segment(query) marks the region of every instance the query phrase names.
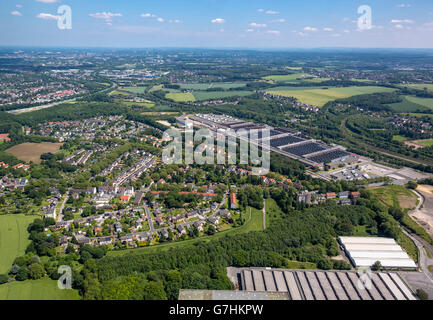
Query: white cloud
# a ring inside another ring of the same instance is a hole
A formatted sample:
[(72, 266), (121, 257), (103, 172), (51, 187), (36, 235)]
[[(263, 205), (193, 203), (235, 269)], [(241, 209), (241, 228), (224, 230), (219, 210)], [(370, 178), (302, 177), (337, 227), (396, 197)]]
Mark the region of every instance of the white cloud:
[(226, 20), (221, 18), (218, 18), (211, 20), (211, 23), (222, 24), (223, 24), (227, 21)]
[(335, 37), (340, 37), (341, 35), (342, 34), (335, 33), (330, 36)]
[(324, 30), (322, 31), (325, 31), (330, 32), (334, 30), (333, 28), (326, 27), (322, 29)]
[(297, 32), (298, 35), (302, 37), (308, 36), (308, 34), (303, 32)]
[(318, 31), (318, 29), (314, 27), (310, 27), (308, 26), (304, 28), (304, 31), (312, 31), (313, 32)]
[(390, 21), (390, 23), (403, 24), (413, 24), (414, 22), (413, 20), (407, 19), (400, 20), (396, 19), (394, 19)]
[(267, 33), (270, 34), (279, 35), (280, 33), (280, 31), (276, 30), (268, 30)]
[(254, 29), (247, 29), (246, 32), (254, 32)]
[(251, 27), (262, 28), (267, 27), (267, 25), (265, 24), (259, 24), (255, 22), (254, 22), (250, 24)]
[(409, 4), (399, 4), (395, 7), (402, 8), (407, 8), (412, 6)]
[(271, 20), (270, 23), (283, 23), (287, 21), (283, 18), (279, 19)]
[(18, 11), (14, 10), (16, 11), (12, 11), (11, 14), (11, 15), (18, 16), (22, 16), (22, 13)]
[(172, 23), (178, 24), (183, 22), (182, 21), (177, 19), (175, 20), (170, 20), (167, 22)]
[(90, 17), (97, 19), (102, 19), (106, 21), (108, 23), (112, 22), (112, 18), (115, 17), (120, 17), (123, 15), (120, 13), (102, 12), (97, 12), (99, 13), (89, 14)]
[(279, 12), (271, 10), (269, 10), (265, 12), (267, 13), (265, 14), (274, 15), (279, 14)]
[(342, 32), (346, 33), (350, 33), (350, 30), (346, 29)]
[(400, 24), (396, 24), (395, 27), (397, 29), (404, 29), (404, 26)]
[(264, 9), (258, 9), (258, 12), (264, 12)]
[(37, 2), (46, 3), (57, 3), (61, 1), (59, 0), (36, 0)]
[(164, 19), (160, 17), (156, 19), (158, 20), (157, 21), (162, 23), (163, 21), (164, 23)]
[(154, 14), (148, 13), (144, 14), (139, 15), (144, 18), (154, 18), (158, 17)]
[(57, 20), (61, 17), (59, 16), (54, 15), (47, 13), (41, 13), (37, 15), (37, 19), (38, 18), (46, 20)]
[(16, 8), (22, 8), (23, 6), (24, 5), (18, 4), (17, 3)]

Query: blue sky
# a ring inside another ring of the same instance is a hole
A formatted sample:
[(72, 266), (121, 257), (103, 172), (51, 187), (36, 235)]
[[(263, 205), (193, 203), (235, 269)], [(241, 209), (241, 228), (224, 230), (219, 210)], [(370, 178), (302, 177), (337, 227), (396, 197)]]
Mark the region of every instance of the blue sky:
[[(315, 0), (159, 0), (0, 0), (0, 45), (46, 46), (119, 47), (234, 47), (257, 48), (370, 47), (408, 48), (433, 48), (433, 0), (335, 0), (331, 1)], [(57, 10), (60, 5), (69, 5), (72, 10), (72, 30), (60, 30), (57, 26)], [(372, 10), (372, 24), (370, 30), (359, 30), (357, 21), (359, 16), (357, 8), (362, 5), (369, 5)]]

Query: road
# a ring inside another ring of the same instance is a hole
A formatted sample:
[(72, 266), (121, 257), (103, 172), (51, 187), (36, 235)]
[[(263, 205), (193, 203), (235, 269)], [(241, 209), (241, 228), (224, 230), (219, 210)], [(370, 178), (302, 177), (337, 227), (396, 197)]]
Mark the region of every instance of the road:
[(152, 233), (156, 232), (155, 231), (153, 223), (153, 219), (152, 219), (150, 211), (146, 203), (144, 205), (144, 209), (146, 213), (149, 226), (151, 234)]
[(69, 199), (69, 195), (70, 189), (68, 189), (67, 193), (66, 193), (64, 201), (63, 201), (59, 210), (59, 212), (56, 218), (58, 217), (57, 221), (61, 222), (62, 220), (63, 222), (63, 210), (65, 206), (68, 199)]
[[(433, 283), (433, 274), (429, 271), (428, 266), (433, 264), (433, 259), (428, 257), (426, 250), (428, 250), (431, 254), (433, 251), (433, 247), (428, 243), (424, 240), (415, 234), (411, 234), (404, 229), (403, 228), (403, 232), (414, 242), (418, 249), (419, 253), (419, 266), (428, 279)], [(418, 204), (415, 209), (410, 211), (409, 214), (420, 209), (424, 204), (424, 197), (419, 193), (414, 190), (412, 190), (418, 197)]]
[(406, 230), (402, 231), (409, 237), (410, 237), (417, 247), (419, 252), (419, 259), (418, 263), (421, 270), (432, 283), (433, 285), (433, 276), (429, 270), (428, 271), (428, 266), (433, 264), (433, 259), (429, 258), (425, 250), (426, 250), (424, 245), (420, 240), (419, 238), (411, 234), (409, 234)]

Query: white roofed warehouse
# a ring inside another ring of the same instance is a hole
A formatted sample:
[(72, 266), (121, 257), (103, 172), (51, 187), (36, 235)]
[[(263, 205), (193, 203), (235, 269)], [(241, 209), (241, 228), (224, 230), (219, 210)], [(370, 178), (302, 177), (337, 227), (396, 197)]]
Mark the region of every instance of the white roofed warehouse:
[(356, 268), (371, 267), (376, 261), (380, 262), (383, 269), (394, 270), (417, 270), (418, 268), (416, 264), (393, 238), (370, 237), (340, 237), (338, 240), (351, 262)]

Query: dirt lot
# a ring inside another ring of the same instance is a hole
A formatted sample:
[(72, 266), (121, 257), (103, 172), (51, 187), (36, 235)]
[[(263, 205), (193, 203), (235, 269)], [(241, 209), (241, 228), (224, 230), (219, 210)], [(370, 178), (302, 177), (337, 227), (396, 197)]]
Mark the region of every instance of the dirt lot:
[(410, 212), (410, 214), (432, 237), (433, 235), (433, 187), (426, 185), (419, 185), (417, 190), (424, 198), (424, 202), (422, 207), (417, 210)]
[(41, 161), (40, 156), (45, 153), (54, 153), (58, 151), (63, 144), (64, 143), (49, 143), (43, 142), (45, 143), (24, 143), (10, 148), (5, 151), (13, 155), (19, 159), (26, 162), (40, 163)]

